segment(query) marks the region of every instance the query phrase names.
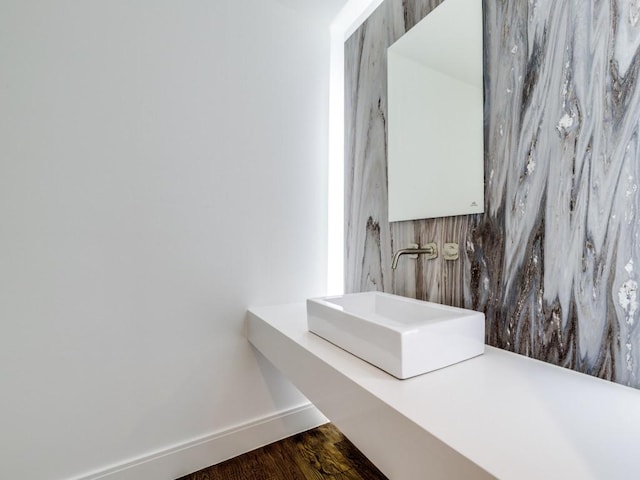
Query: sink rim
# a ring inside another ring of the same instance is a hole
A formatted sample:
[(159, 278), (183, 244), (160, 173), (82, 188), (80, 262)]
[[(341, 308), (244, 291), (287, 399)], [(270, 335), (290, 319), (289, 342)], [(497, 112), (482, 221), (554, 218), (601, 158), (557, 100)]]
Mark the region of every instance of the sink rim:
[[(458, 318), (462, 316), (468, 317), (475, 316), (482, 313), (477, 311), (403, 296), (379, 291), (370, 291), (368, 292), (360, 292), (311, 298), (307, 299), (307, 303), (314, 302), (320, 305), (368, 324), (377, 325), (394, 331), (403, 335), (414, 333), (422, 327), (450, 321), (453, 317)], [(417, 309), (423, 309), (428, 308), (449, 314), (443, 317), (420, 319), (405, 323), (383, 315), (378, 315), (384, 320), (368, 318), (361, 313), (349, 310), (344, 306), (331, 301), (335, 299), (340, 299), (347, 297), (381, 297), (386, 298), (394, 302), (405, 303), (413, 306)]]

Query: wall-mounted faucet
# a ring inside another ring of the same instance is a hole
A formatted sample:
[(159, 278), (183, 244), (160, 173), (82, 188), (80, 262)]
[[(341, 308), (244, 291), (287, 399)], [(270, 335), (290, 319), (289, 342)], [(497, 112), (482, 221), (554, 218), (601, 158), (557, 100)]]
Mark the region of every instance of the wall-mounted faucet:
[(412, 245), (408, 248), (398, 250), (393, 256), (392, 265), (391, 264), (392, 269), (396, 269), (400, 256), (405, 255), (414, 255), (416, 259), (418, 254), (423, 254), (427, 255), (427, 259), (432, 259), (437, 257), (437, 247), (435, 243), (430, 243), (422, 247), (418, 247), (418, 245)]

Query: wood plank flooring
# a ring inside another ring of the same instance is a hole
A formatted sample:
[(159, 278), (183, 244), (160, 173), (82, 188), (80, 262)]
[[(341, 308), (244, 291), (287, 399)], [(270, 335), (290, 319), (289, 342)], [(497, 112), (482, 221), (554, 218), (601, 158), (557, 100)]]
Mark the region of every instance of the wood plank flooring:
[(320, 480), (324, 479), (339, 480), (388, 480), (333, 424), (328, 424), (293, 436), (181, 478), (180, 480)]

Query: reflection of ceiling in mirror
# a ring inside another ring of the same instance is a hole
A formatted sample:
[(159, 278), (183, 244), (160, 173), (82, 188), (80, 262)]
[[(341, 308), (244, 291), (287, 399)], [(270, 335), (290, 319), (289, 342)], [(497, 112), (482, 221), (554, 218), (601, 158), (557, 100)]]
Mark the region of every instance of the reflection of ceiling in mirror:
[(483, 41), (482, 30), (482, 22), (477, 20), (482, 18), (482, 0), (446, 0), (390, 47), (389, 51), (421, 63), (435, 70), (473, 85), (482, 88), (482, 45)]

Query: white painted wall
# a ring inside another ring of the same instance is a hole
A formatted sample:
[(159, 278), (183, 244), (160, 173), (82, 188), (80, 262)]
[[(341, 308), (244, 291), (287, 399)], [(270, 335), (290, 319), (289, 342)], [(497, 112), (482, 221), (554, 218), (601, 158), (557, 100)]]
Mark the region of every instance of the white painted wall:
[(243, 424), (307, 402), (270, 365), (259, 361), (243, 335), (247, 306), (291, 302), (324, 293), (326, 282), (326, 179), (329, 29), (274, 0), (145, 0), (81, 1), (1, 0), (0, 13), (0, 478), (56, 480), (76, 476)]

